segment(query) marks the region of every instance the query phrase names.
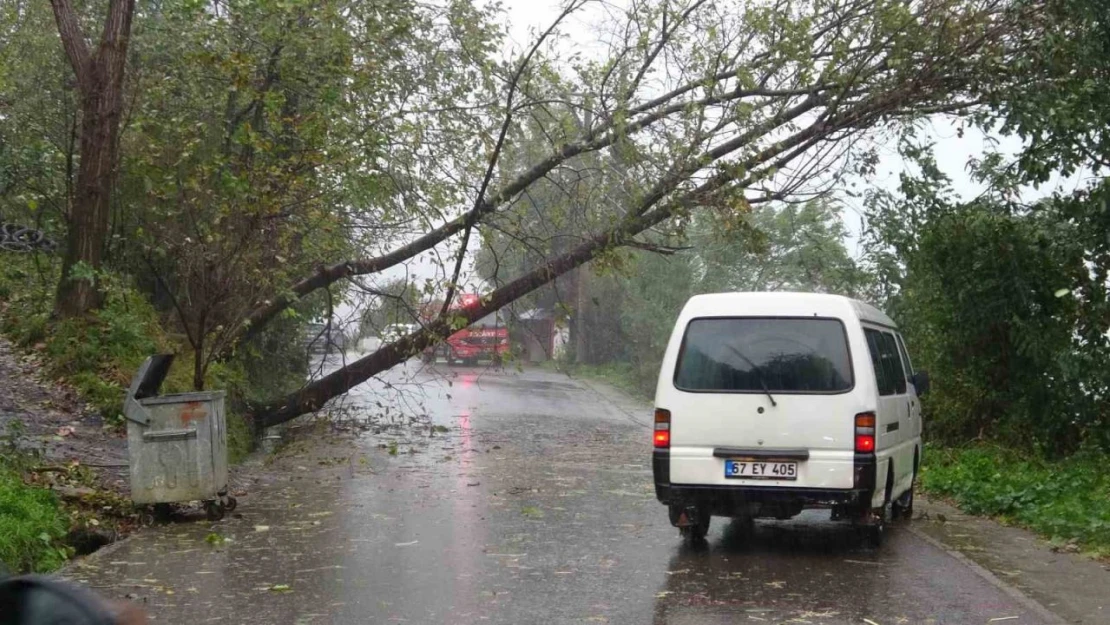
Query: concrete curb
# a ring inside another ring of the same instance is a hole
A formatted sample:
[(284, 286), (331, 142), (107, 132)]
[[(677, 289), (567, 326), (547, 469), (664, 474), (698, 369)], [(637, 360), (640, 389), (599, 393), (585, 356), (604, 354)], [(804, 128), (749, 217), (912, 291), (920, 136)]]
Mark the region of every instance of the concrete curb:
[(988, 570), (957, 550), (915, 528), (911, 525), (904, 528), (920, 539), (934, 547), (946, 553), (973, 571), (982, 578), (1039, 616), (1051, 625), (1068, 625), (1067, 621), (1049, 610), (1044, 606), (1015, 587), (1008, 584)]

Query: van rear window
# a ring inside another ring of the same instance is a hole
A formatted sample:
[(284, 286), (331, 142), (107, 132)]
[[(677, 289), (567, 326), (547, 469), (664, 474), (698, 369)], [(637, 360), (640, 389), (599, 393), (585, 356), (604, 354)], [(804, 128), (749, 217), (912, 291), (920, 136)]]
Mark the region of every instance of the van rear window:
[(711, 392), (830, 393), (844, 392), (854, 387), (846, 333), (840, 320), (813, 318), (703, 318), (690, 321), (686, 331), (674, 378), (675, 386), (681, 390)]

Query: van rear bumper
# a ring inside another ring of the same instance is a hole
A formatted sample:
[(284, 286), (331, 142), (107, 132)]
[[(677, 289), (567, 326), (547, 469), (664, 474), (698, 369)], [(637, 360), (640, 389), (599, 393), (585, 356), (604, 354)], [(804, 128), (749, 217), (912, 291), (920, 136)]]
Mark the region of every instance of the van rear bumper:
[(706, 507), (727, 516), (730, 510), (737, 510), (755, 504), (767, 504), (786, 507), (804, 508), (863, 505), (871, 501), (875, 482), (875, 460), (873, 454), (856, 454), (854, 461), (854, 488), (842, 489), (748, 485), (724, 485), (674, 484), (670, 482), (670, 450), (653, 450), (652, 465), (657, 499), (664, 504), (673, 505)]
[(656, 483), (657, 498), (664, 504), (671, 505), (706, 507), (712, 509), (733, 509), (749, 504), (772, 504), (806, 508), (861, 505), (871, 500), (871, 489), (826, 489), (747, 486), (688, 485), (660, 484)]

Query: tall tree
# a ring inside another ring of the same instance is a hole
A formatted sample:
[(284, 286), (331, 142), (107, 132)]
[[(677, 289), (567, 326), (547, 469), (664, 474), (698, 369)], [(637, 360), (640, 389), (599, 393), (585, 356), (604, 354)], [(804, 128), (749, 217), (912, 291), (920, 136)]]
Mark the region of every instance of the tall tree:
[[(830, 171), (854, 162), (873, 163), (873, 159), (852, 160), (857, 143), (875, 128), (924, 115), (972, 108), (980, 101), (973, 91), (1037, 37), (1039, 5), (995, 0), (931, 0), (910, 4), (897, 0), (841, 0), (759, 3), (736, 0), (638, 3), (622, 22), (612, 25), (614, 48), (605, 62), (577, 64), (571, 97), (531, 89), (532, 80), (558, 73), (550, 63), (530, 63), (534, 54), (523, 55), (505, 75), (504, 97), (486, 149), (488, 168), (469, 183), (478, 191), (469, 211), (383, 255), (333, 264), (294, 284), (286, 293), (261, 304), (250, 317), (251, 332), (306, 294), (352, 276), (378, 273), (481, 225), (555, 170), (573, 166), (577, 158), (622, 147), (632, 152), (625, 175), (638, 182), (616, 216), (585, 223), (576, 246), (507, 282), (462, 316), (443, 316), (413, 334), (307, 386), (299, 392), (256, 410), (259, 424), (271, 425), (321, 407), (326, 401), (450, 334), (459, 322), (470, 323), (595, 258), (611, 255), (619, 247), (643, 243), (638, 237), (652, 228), (683, 225), (691, 212), (708, 207), (730, 212), (796, 195)], [(547, 126), (551, 144), (545, 156), (520, 173), (491, 181), (511, 117), (541, 109), (555, 100), (594, 113), (589, 127)], [(591, 204), (597, 211), (610, 206), (599, 193)]]
[[(887, 306), (901, 323), (922, 364), (937, 375), (933, 393), (926, 399), (935, 421), (934, 435), (954, 443), (985, 437), (1049, 454), (1067, 454), (1088, 446), (1110, 451), (1110, 412), (1104, 399), (1110, 394), (1110, 228), (1110, 15), (1102, 0), (1064, 0), (1047, 4), (1041, 36), (981, 88), (986, 105), (967, 121), (986, 133), (1014, 134), (1023, 141), (1017, 154), (995, 152), (971, 162), (971, 171), (987, 188), (978, 198), (959, 197), (937, 163), (930, 146), (907, 136), (900, 149), (916, 168), (903, 176), (899, 193), (875, 191), (868, 198), (867, 250)], [(1043, 185), (1069, 175), (1076, 181), (1045, 196)]]
[(76, 184), (68, 213), (67, 240), (61, 280), (57, 292), (55, 308), (57, 314), (69, 317), (82, 315), (97, 305), (98, 295), (95, 283), (95, 272), (101, 268), (110, 219), (110, 204), (119, 152), (119, 133), (122, 110), (125, 67), (136, 0), (110, 0), (99, 42), (92, 51), (71, 0), (51, 0), (61, 42), (74, 74), (80, 95), (81, 122), (79, 144), (79, 166)]

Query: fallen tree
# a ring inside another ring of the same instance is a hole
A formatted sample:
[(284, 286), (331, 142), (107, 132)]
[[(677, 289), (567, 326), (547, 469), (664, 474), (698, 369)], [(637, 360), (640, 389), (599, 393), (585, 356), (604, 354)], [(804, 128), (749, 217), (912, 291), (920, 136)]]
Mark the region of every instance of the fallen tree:
[[(640, 3), (615, 30), (618, 42), (605, 62), (580, 70), (576, 84), (528, 67), (544, 36), (518, 63), (506, 84), (507, 102), (481, 187), (470, 210), (385, 255), (325, 266), (252, 311), (242, 336), (249, 337), (301, 297), (345, 279), (383, 271), (465, 233), (455, 259), (465, 256), (470, 234), (556, 169), (597, 167), (577, 159), (619, 148), (629, 193), (614, 214), (611, 204), (584, 225), (578, 246), (503, 284), (462, 315), (445, 311), (421, 329), (281, 399), (252, 410), (256, 425), (271, 426), (321, 408), (327, 401), (565, 273), (624, 245), (643, 246), (635, 237), (656, 227), (680, 228), (689, 211), (704, 209), (743, 214), (753, 204), (822, 193), (835, 186), (847, 168), (865, 174), (875, 171), (875, 146), (867, 143), (877, 129), (893, 132), (928, 115), (964, 111), (977, 105), (979, 89), (985, 81), (1006, 79), (1006, 64), (1034, 38), (1040, 4), (985, 0), (929, 0), (912, 4), (890, 0), (833, 0), (825, 2), (776, 2), (765, 5), (703, 1)], [(588, 123), (548, 127), (551, 151), (520, 171), (502, 172), (494, 193), (484, 195), (514, 116), (558, 107), (585, 113)], [(459, 280), (457, 262), (449, 289)]]

